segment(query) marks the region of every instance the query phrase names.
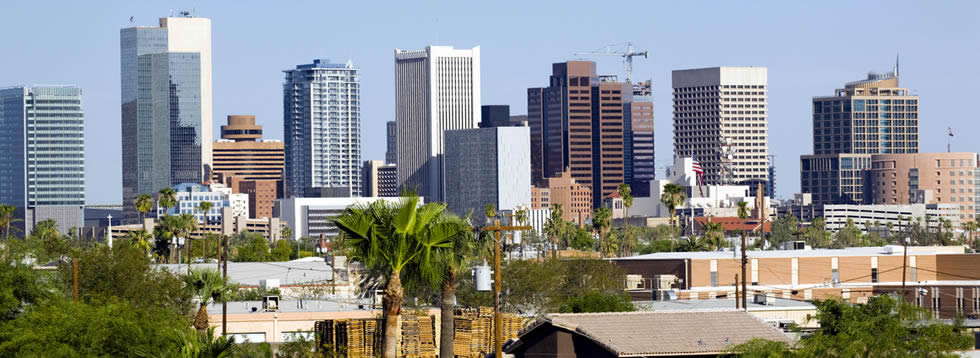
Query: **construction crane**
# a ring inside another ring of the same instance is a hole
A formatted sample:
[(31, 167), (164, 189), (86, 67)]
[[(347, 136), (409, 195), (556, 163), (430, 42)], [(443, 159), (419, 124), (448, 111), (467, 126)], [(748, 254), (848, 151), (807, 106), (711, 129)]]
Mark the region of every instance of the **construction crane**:
[(627, 48), (625, 52), (611, 50), (611, 46), (617, 46), (621, 44), (607, 46), (604, 51), (584, 52), (575, 53), (576, 56), (588, 55), (591, 56), (617, 56), (625, 58), (626, 66), (626, 81), (632, 84), (631, 77), (633, 57), (636, 56), (641, 56), (644, 58), (648, 58), (648, 51), (634, 52), (632, 42), (626, 42)]

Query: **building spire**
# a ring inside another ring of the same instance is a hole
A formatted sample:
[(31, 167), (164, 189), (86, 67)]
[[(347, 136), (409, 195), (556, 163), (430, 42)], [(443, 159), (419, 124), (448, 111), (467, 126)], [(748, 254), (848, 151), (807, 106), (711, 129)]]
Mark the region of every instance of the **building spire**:
[(897, 52), (896, 56), (896, 60), (895, 65), (893, 70), (893, 74), (897, 79), (899, 76), (899, 55)]

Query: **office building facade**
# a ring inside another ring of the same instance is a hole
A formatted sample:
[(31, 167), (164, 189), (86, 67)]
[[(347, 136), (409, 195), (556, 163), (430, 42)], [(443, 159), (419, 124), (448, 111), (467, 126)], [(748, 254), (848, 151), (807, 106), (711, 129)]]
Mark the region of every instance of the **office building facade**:
[(446, 192), (450, 194), (445, 198), (450, 211), (462, 216), (470, 212), (478, 213), (488, 204), (492, 204), (499, 210), (513, 210), (520, 206), (529, 206), (531, 199), (530, 161), (529, 150), (529, 127), (509, 127), (505, 126), (447, 131), (445, 135), (445, 149)]
[[(276, 210), (284, 224), (293, 230), (293, 238), (312, 237), (318, 237), (322, 234), (328, 237), (336, 237), (340, 231), (330, 219), (343, 213), (345, 209), (353, 205), (368, 205), (377, 201), (384, 201), (391, 205), (398, 205), (402, 199), (397, 197), (387, 198), (372, 197), (340, 198), (289, 198), (277, 200)], [(423, 200), (418, 202), (421, 206)]]
[(531, 188), (531, 209), (553, 209), (556, 204), (561, 206), (563, 220), (572, 222), (580, 226), (592, 214), (592, 189), (577, 182), (568, 172), (564, 172), (560, 176), (547, 178), (542, 185), (536, 185)]
[(872, 154), (905, 154), (918, 152), (918, 96), (911, 95), (908, 89), (899, 87), (898, 64), (892, 72), (882, 74), (869, 73), (866, 79), (848, 83), (831, 97), (813, 97), (812, 104), (813, 155), (801, 155), (801, 189), (803, 193), (811, 193), (815, 204), (854, 204), (866, 202), (864, 171), (871, 168)]
[(365, 197), (394, 197), (398, 196), (397, 181), (397, 168), (395, 164), (387, 164), (383, 161), (377, 160), (369, 160), (363, 162), (362, 171), (362, 191), (360, 196)]
[(38, 222), (50, 219), (57, 221), (59, 232), (66, 233), (72, 227), (83, 228), (85, 199), (84, 120), (81, 89), (73, 86), (36, 86), (32, 87), (15, 87), (0, 89), (0, 148), (5, 154), (5, 160), (0, 161), (0, 204), (9, 205), (15, 208), (15, 218), (21, 220), (10, 224), (27, 235)]
[[(183, 183), (173, 187), (176, 193), (176, 206), (165, 209), (161, 207), (156, 208), (157, 216), (191, 214), (200, 222), (212, 222), (221, 221), (223, 216), (229, 213), (234, 217), (249, 217), (248, 195), (233, 193), (231, 189), (222, 184), (203, 185), (194, 183)], [(207, 212), (200, 210), (200, 202), (210, 202), (212, 206)], [(230, 207), (230, 211), (222, 210)]]
[(386, 124), (386, 143), (387, 145), (385, 163), (388, 164), (397, 164), (397, 121), (388, 121)]
[(395, 50), (397, 145), (397, 167), (399, 188), (413, 190), (429, 201), (444, 201), (446, 196), (443, 164), (444, 148), (444, 133), (449, 130), (477, 128), (481, 115), (480, 92), (480, 48), (463, 49), (441, 46), (429, 46), (422, 50)]
[(359, 69), (350, 62), (343, 64), (334, 64), (318, 59), (311, 64), (299, 65), (294, 69), (285, 71), (284, 96), (284, 132), (286, 157), (285, 164), (286, 196), (301, 197), (312, 191), (321, 189), (343, 191), (351, 195), (358, 195), (361, 189), (360, 176), (361, 152), (360, 117), (360, 92)]
[(268, 180), (281, 181), (283, 177), (284, 165), (284, 144), (280, 140), (262, 140), (262, 126), (255, 124), (255, 115), (229, 115), (227, 125), (221, 127), (221, 139), (213, 144), (213, 174), (221, 173), (227, 176), (236, 176), (246, 180)]
[(160, 18), (158, 27), (137, 27), (125, 28), (120, 31), (122, 142), (123, 190), (124, 211), (128, 219), (134, 219), (138, 216), (131, 201), (140, 194), (153, 194), (161, 189), (185, 182), (202, 182), (212, 163), (211, 23), (209, 19), (190, 17), (189, 13), (182, 12), (180, 17)]
[(767, 164), (768, 146), (767, 69), (763, 67), (716, 67), (699, 69), (677, 70), (672, 72), (672, 81), (674, 105), (674, 155), (678, 157), (695, 157), (704, 169), (705, 184), (733, 184), (744, 185), (756, 180), (768, 180), (768, 168)]
[(625, 142), (624, 173), (631, 187), (631, 195), (635, 197), (646, 197), (650, 196), (649, 185), (655, 178), (656, 167), (655, 163), (654, 130), (654, 107), (651, 80), (632, 84), (633, 88), (633, 94), (632, 101), (628, 103), (625, 112), (628, 116), (625, 126), (626, 133), (624, 137)]
[(546, 179), (560, 176), (566, 171), (580, 184), (592, 188), (592, 207), (598, 207), (603, 197), (617, 190), (619, 184), (631, 181), (626, 178), (626, 146), (627, 124), (633, 91), (631, 84), (616, 81), (615, 76), (599, 76), (596, 72), (595, 63), (590, 61), (569, 61), (553, 64), (548, 88), (528, 88), (528, 124), (530, 128), (532, 179), (537, 186), (543, 186)]
[(978, 167), (978, 154), (970, 152), (941, 152), (937, 153), (892, 154), (875, 154), (871, 156), (871, 164), (866, 177), (870, 191), (865, 193), (868, 202), (875, 204), (946, 204), (955, 206), (959, 210), (957, 219), (962, 222), (971, 221), (980, 213), (980, 171)]

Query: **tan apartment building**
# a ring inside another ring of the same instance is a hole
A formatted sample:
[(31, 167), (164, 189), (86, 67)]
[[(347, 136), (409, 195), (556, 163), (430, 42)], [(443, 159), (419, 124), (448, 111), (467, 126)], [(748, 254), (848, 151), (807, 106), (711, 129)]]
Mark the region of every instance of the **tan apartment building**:
[(876, 154), (871, 156), (871, 167), (868, 171), (867, 179), (870, 183), (871, 192), (866, 195), (872, 204), (908, 204), (912, 203), (933, 204), (951, 204), (959, 207), (959, 222), (973, 221), (980, 209), (980, 204), (976, 203), (980, 198), (980, 170), (978, 170), (978, 154), (969, 152), (940, 152), (936, 153), (891, 154)]
[(531, 209), (550, 209), (553, 205), (557, 204), (561, 205), (563, 213), (563, 219), (581, 225), (584, 221), (584, 219), (590, 216), (592, 211), (592, 192), (589, 187), (578, 183), (568, 172), (562, 172), (559, 177), (548, 178), (544, 181), (545, 185), (541, 187), (532, 186), (531, 191)]
[(899, 87), (898, 64), (890, 73), (869, 73), (866, 79), (847, 83), (844, 87), (836, 90), (834, 96), (812, 98), (812, 120), (813, 154), (801, 156), (801, 192), (812, 194), (813, 204), (859, 204), (865, 202), (865, 169), (871, 168), (871, 155), (917, 153), (919, 148), (918, 127), (918, 96), (912, 95), (908, 89)]
[[(836, 249), (755, 251), (748, 252), (749, 294), (766, 293), (775, 297), (807, 301), (832, 297), (841, 297), (852, 302), (864, 302), (871, 295), (901, 292), (903, 273), (903, 248), (898, 246)], [(961, 314), (967, 317), (980, 317), (980, 254), (965, 254), (962, 246), (942, 247), (910, 247), (905, 264), (906, 299), (932, 311), (937, 317), (948, 318)], [(673, 275), (672, 288), (678, 299), (703, 299), (735, 297), (736, 275), (741, 274), (740, 261), (732, 252), (691, 252), (659, 253), (614, 259), (613, 262), (627, 271), (628, 291), (635, 299), (649, 300), (660, 275)]]
[[(546, 179), (559, 176), (566, 171), (580, 184), (592, 188), (591, 207), (598, 207), (603, 197), (617, 190), (619, 184), (632, 181), (627, 172), (628, 153), (632, 153), (634, 148), (626, 148), (626, 136), (631, 134), (632, 126), (626, 126), (633, 111), (632, 106), (633, 84), (618, 81), (615, 76), (599, 76), (596, 71), (596, 64), (591, 61), (568, 61), (553, 64), (548, 87), (528, 89), (528, 123), (531, 135), (531, 151), (532, 183), (541, 186)], [(652, 106), (638, 105), (635, 112), (652, 121)], [(640, 121), (637, 128), (646, 131), (646, 122)]]
[(255, 124), (255, 115), (229, 115), (227, 118), (228, 124), (221, 127), (221, 139), (213, 144), (213, 157), (212, 180), (225, 184), (232, 189), (233, 193), (249, 194), (250, 213), (252, 218), (272, 217), (272, 209), (276, 199), (282, 197), (283, 191), (284, 147), (282, 141), (262, 140), (262, 126)]

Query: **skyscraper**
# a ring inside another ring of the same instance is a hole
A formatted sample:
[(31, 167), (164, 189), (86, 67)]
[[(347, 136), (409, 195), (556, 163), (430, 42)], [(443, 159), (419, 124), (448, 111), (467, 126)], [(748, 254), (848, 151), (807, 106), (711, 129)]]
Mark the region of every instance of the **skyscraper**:
[(131, 200), (140, 194), (150, 194), (183, 182), (200, 183), (211, 165), (212, 125), (211, 50), (210, 20), (205, 18), (192, 18), (188, 12), (181, 12), (181, 17), (160, 18), (158, 27), (137, 27), (125, 28), (120, 31), (121, 53), (121, 88), (123, 192), (123, 202), (129, 219), (137, 217)]
[(386, 124), (387, 146), (385, 164), (397, 164), (397, 126), (396, 121), (388, 121)]
[(365, 160), (361, 169), (362, 181), (362, 192), (359, 196), (366, 197), (394, 197), (398, 196), (397, 185), (397, 173), (395, 164), (387, 164), (379, 160)]
[[(672, 72), (672, 81), (674, 104), (673, 117), (674, 133), (674, 155), (678, 157), (696, 157), (704, 170), (706, 184), (749, 184), (768, 180), (767, 109), (767, 69), (763, 67), (715, 67), (698, 69), (676, 70)], [(750, 185), (751, 191), (755, 190), (756, 186)]]
[(871, 154), (895, 154), (918, 153), (918, 96), (910, 95), (908, 88), (899, 88), (898, 67), (885, 74), (869, 73), (866, 79), (845, 84), (844, 88), (837, 89), (833, 97), (813, 97), (813, 155), (801, 155), (801, 192), (812, 193), (813, 204), (858, 204), (872, 201), (865, 194), (865, 171), (872, 166)]
[(360, 163), (361, 158), (359, 69), (349, 61), (345, 64), (333, 64), (326, 60), (316, 59), (312, 64), (298, 65), (294, 70), (285, 70), (284, 97), (284, 129), (286, 160), (286, 180), (287, 196), (302, 197), (313, 191), (344, 191), (349, 196), (361, 195)]
[(627, 108), (624, 112), (627, 116), (624, 139), (625, 143), (624, 174), (631, 187), (632, 197), (648, 197), (650, 193), (649, 183), (655, 179), (654, 117), (654, 107), (651, 80), (641, 82), (632, 84), (633, 90), (632, 101), (626, 104)]
[[(514, 210), (519, 206), (531, 206), (531, 193), (529, 143), (529, 129), (525, 127), (500, 126), (447, 131), (445, 135), (445, 148), (446, 192), (452, 194), (447, 196), (446, 201), (450, 210), (459, 215), (465, 215), (471, 211), (478, 212), (488, 204), (493, 204), (498, 210)], [(509, 119), (509, 115), (502, 117)]]
[(570, 61), (553, 64), (548, 88), (528, 88), (528, 120), (531, 136), (532, 179), (536, 186), (543, 186), (548, 178), (561, 177), (563, 172), (569, 171), (571, 177), (579, 184), (592, 188), (593, 207), (598, 207), (603, 197), (617, 191), (619, 184), (626, 182), (625, 126), (633, 94), (632, 85), (616, 81), (615, 76), (599, 76), (596, 72), (595, 63), (590, 61)]
[(480, 48), (460, 49), (444, 46), (429, 46), (422, 50), (395, 50), (396, 84), (397, 156), (398, 187), (415, 191), (428, 202), (445, 200), (443, 157), (444, 153), (444, 134), (447, 130), (476, 128), (481, 117), (480, 92)]
[(82, 89), (72, 86), (36, 86), (31, 87), (15, 87), (0, 89), (0, 151), (5, 152), (4, 160), (0, 160), (0, 203), (15, 207), (15, 218), (22, 220), (11, 224), (26, 234), (39, 222), (53, 218), (63, 234), (73, 227), (83, 227), (83, 210), (85, 203), (84, 124), (81, 100)]

